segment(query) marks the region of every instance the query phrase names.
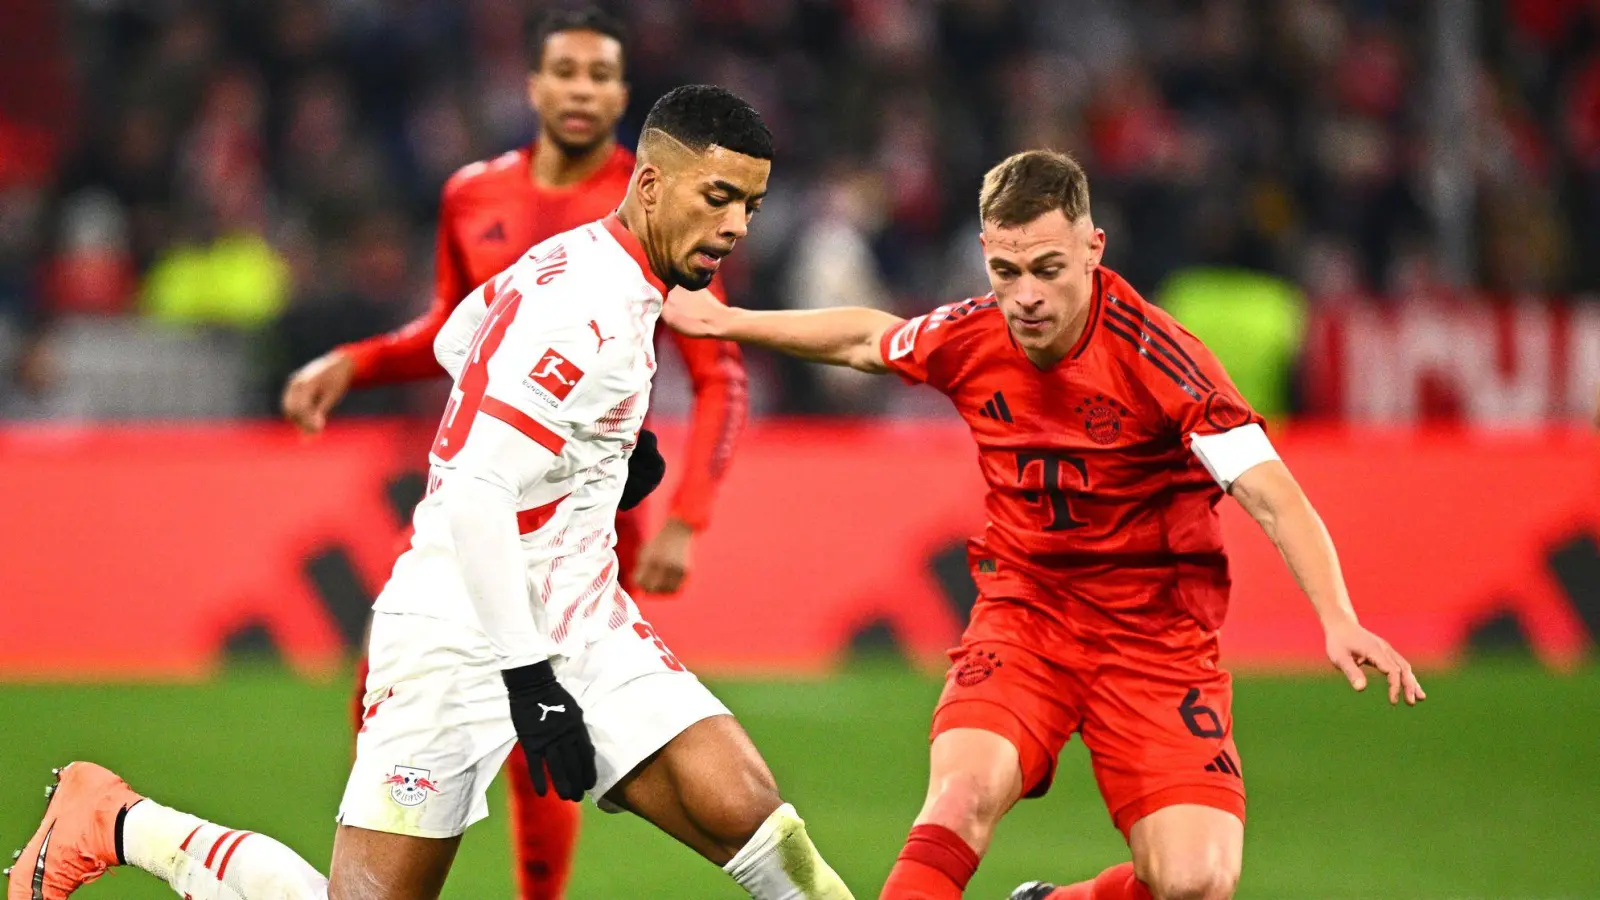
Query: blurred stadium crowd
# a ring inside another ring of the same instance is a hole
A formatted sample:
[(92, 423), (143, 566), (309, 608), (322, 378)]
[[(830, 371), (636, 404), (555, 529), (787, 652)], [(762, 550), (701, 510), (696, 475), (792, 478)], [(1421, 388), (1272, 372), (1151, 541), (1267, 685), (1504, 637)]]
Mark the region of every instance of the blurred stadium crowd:
[[(633, 99), (622, 133), (630, 145), (649, 102), (677, 83), (711, 81), (736, 89), (763, 111), (780, 143), (771, 198), (730, 273), (730, 296), (751, 307), (869, 304), (904, 313), (984, 290), (974, 200), (981, 172), (1008, 152), (1041, 144), (1074, 151), (1091, 171), (1096, 219), (1111, 234), (1108, 262), (1189, 322), (1220, 292), (1259, 298), (1248, 315), (1286, 348), (1260, 378), (1286, 383), (1306, 306), (1355, 293), (1392, 297), (1454, 280), (1498, 292), (1584, 293), (1600, 285), (1600, 175), (1600, 5), (1586, 0), (1515, 0), (1478, 6), (1463, 57), (1451, 64), (1435, 3), (1418, 0), (1071, 0), (656, 0), (615, 5), (633, 31), (628, 62)], [(531, 139), (523, 4), (498, 0), (9, 0), (0, 6), (8, 49), (0, 58), (0, 418), (45, 419), (271, 415), (283, 377), (317, 353), (407, 320), (427, 301), (438, 189), (456, 167)], [(827, 382), (807, 367), (753, 359), (757, 412), (915, 412), (943, 405), (846, 372)], [(1241, 384), (1266, 412), (1292, 411), (1291, 390)], [(402, 409), (404, 393), (351, 398), (345, 411)], [(687, 394), (667, 386), (669, 410)]]

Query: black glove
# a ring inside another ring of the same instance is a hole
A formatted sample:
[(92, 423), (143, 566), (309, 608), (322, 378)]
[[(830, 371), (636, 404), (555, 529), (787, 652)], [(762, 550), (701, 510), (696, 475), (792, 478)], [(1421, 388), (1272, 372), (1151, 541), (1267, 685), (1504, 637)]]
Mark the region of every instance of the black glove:
[(512, 722), (525, 756), (536, 792), (543, 797), (548, 791), (546, 771), (557, 795), (565, 800), (578, 801), (596, 784), (597, 777), (594, 747), (584, 722), (581, 710), (570, 693), (558, 683), (548, 660), (530, 665), (503, 671), (502, 676), (508, 689)]
[(649, 429), (641, 429), (635, 447), (629, 460), (628, 473), (619, 508), (625, 511), (636, 507), (656, 489), (664, 478), (666, 463), (658, 449), (656, 437)]

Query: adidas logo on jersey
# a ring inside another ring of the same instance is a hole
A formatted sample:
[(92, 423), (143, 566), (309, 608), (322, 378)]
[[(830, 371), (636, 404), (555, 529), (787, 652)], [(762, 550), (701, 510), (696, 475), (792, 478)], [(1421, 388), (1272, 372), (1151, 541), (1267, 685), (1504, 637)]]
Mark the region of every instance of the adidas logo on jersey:
[(1231, 775), (1235, 777), (1241, 777), (1241, 773), (1230, 754), (1225, 750), (1214, 758), (1212, 762), (1205, 766), (1205, 771)]
[(502, 222), (496, 221), (493, 225), (483, 231), (478, 238), (480, 242), (503, 242), (507, 240), (505, 230)]
[(1009, 424), (1014, 421), (1010, 410), (1002, 392), (996, 391), (991, 399), (985, 403), (979, 411), (979, 415), (986, 418), (995, 419)]

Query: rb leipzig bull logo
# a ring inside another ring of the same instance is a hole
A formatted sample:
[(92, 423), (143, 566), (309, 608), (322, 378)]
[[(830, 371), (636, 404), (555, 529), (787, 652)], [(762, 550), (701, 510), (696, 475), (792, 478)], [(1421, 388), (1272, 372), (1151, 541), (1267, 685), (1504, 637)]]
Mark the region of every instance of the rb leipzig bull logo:
[(420, 805), (428, 798), (429, 792), (440, 793), (438, 786), (429, 779), (430, 770), (396, 765), (392, 774), (385, 779), (384, 783), (390, 786), (390, 797), (398, 804), (405, 807), (415, 807)]

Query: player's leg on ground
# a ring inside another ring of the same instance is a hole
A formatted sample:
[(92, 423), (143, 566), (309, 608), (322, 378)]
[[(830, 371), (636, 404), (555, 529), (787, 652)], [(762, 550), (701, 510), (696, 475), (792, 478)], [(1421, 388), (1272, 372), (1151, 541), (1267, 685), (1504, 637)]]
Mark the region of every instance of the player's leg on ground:
[(794, 808), (782, 800), (773, 775), (742, 727), (731, 715), (718, 715), (700, 720), (684, 730), (617, 784), (606, 796), (609, 801), (640, 816), (720, 866), (757, 900), (849, 900), (852, 894), (816, 850)]
[(542, 796), (535, 790), (522, 751), (519, 747), (513, 751), (505, 767), (510, 805), (515, 876), (519, 900), (560, 900), (570, 875), (581, 818), (581, 804), (561, 799), (553, 790)]
[(38, 831), (9, 872), (7, 900), (62, 900), (79, 887), (98, 878), (111, 866), (132, 864), (166, 881), (177, 893), (195, 900), (324, 900), (327, 896), (327, 880), (293, 851), (270, 837), (242, 830), (229, 829), (163, 806), (139, 795), (113, 773), (92, 763), (76, 762), (58, 771), (58, 778)]
[(995, 826), (1020, 798), (1023, 790), (1020, 756), (1015, 744), (995, 733), (972, 728), (953, 728), (936, 736), (930, 751), (930, 780), (924, 804), (883, 889), (881, 900), (953, 900), (960, 897), (990, 842)]
[(434, 900), (438, 898), (460, 839), (426, 839), (340, 826), (336, 835), (330, 875), (327, 879), (286, 846), (267, 836), (226, 828), (146, 800), (129, 809), (124, 828), (126, 861), (162, 878), (180, 895), (193, 900)]
[(124, 817), (122, 844), (125, 861), (164, 879), (179, 895), (196, 900), (433, 900), (438, 897), (459, 843), (459, 838), (431, 839), (389, 834), (341, 825), (336, 835), (330, 875), (325, 878), (288, 847), (265, 835), (228, 828), (146, 800), (133, 804)]

